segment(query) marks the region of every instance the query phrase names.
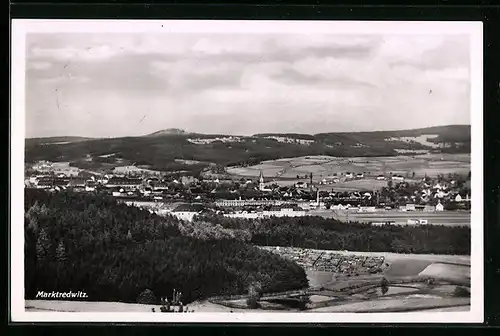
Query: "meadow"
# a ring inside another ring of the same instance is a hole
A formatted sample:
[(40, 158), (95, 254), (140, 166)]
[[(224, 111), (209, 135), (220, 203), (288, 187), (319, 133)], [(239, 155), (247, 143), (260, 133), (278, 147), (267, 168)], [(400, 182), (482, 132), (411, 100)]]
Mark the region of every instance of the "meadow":
[(382, 157), (356, 157), (306, 156), (265, 161), (257, 165), (245, 167), (231, 167), (227, 169), (228, 173), (240, 176), (251, 177), (259, 176), (260, 172), (269, 179), (284, 183), (294, 183), (294, 179), (304, 179), (306, 175), (313, 174), (313, 181), (318, 182), (329, 176), (342, 176), (349, 172), (354, 174), (363, 173), (366, 177), (360, 181), (342, 181), (338, 183), (338, 188), (364, 188), (369, 189), (385, 182), (373, 180), (377, 175), (401, 175), (408, 177), (421, 177), (427, 175), (431, 177), (441, 174), (457, 173), (466, 175), (470, 170), (470, 154), (424, 154), (426, 155)]

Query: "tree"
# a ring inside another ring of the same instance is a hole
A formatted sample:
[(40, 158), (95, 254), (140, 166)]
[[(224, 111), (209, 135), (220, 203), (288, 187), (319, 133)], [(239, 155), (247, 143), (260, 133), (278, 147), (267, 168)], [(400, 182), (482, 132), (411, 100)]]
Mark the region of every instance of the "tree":
[(390, 179), (387, 183), (388, 188), (391, 189), (393, 186), (393, 181), (391, 180)]
[(59, 262), (64, 262), (67, 260), (65, 247), (63, 242), (62, 239), (56, 249), (56, 260)]
[(381, 281), (380, 286), (382, 295), (385, 295), (388, 291), (389, 287), (389, 283), (387, 279), (385, 277), (381, 279)]
[(153, 292), (149, 289), (147, 289), (142, 292), (141, 292), (137, 298), (137, 303), (144, 304), (156, 304), (156, 297)]
[(248, 294), (249, 296), (247, 300), (247, 304), (249, 308), (254, 309), (258, 308), (259, 306), (258, 302), (260, 299), (262, 295), (262, 287), (260, 283), (261, 282), (250, 280), (250, 282), (248, 288)]
[(37, 259), (39, 260), (43, 260), (47, 258), (49, 254), (50, 248), (50, 240), (45, 230), (45, 229), (42, 228), (38, 236), (36, 245), (36, 249)]

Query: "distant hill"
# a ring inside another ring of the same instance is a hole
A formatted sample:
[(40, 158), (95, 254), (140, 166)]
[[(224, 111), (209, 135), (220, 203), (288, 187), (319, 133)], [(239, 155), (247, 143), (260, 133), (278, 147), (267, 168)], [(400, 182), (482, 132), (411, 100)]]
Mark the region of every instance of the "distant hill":
[(24, 141), (28, 144), (34, 144), (47, 145), (51, 144), (70, 143), (78, 142), (83, 141), (94, 140), (95, 138), (84, 137), (72, 136), (60, 136), (56, 137), (44, 137), (32, 138), (28, 138)]
[(186, 133), (184, 130), (175, 128), (170, 128), (168, 129), (161, 130), (147, 135), (145, 136), (150, 137), (169, 135), (179, 135), (188, 134), (190, 133)]
[(379, 138), (402, 137), (416, 137), (424, 135), (439, 135), (440, 138), (452, 141), (469, 141), (471, 125), (447, 125), (445, 126), (437, 126), (425, 128), (402, 130), (376, 131), (366, 132), (339, 132), (311, 134), (287, 133), (261, 133), (253, 135), (255, 137), (286, 137), (296, 139), (310, 139), (319, 140), (331, 138), (343, 138), (347, 137), (358, 138)]
[[(114, 166), (130, 164), (166, 171), (200, 171), (212, 163), (229, 166), (234, 165), (251, 165), (262, 161), (280, 158), (314, 155), (325, 155), (341, 157), (372, 156), (390, 156), (427, 151), (449, 153), (470, 153), (470, 125), (451, 125), (409, 130), (367, 132), (306, 134), (258, 134), (246, 137), (218, 135), (208, 135), (189, 133), (179, 129), (166, 129), (145, 136), (99, 139), (64, 137), (26, 140), (26, 162), (32, 162), (40, 160), (57, 161), (69, 161), (73, 165), (83, 168), (113, 168)], [(185, 160), (204, 162), (197, 164), (182, 164)], [(201, 139), (212, 139), (212, 141), (198, 141)]]

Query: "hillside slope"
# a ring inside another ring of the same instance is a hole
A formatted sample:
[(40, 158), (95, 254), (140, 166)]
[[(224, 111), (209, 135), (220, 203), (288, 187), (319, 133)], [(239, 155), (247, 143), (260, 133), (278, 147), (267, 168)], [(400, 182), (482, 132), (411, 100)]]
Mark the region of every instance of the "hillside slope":
[[(341, 157), (370, 156), (391, 156), (410, 151), (432, 151), (452, 153), (470, 153), (470, 125), (452, 125), (421, 129), (392, 131), (344, 133), (325, 133), (313, 135), (289, 134), (259, 134), (252, 136), (234, 136), (193, 134), (177, 129), (170, 129), (156, 132), (146, 136), (99, 139), (84, 139), (87, 141), (61, 141), (56, 145), (47, 146), (44, 139), (26, 139), (26, 162), (34, 162), (39, 160), (60, 161), (68, 161), (79, 167), (83, 161), (94, 168), (119, 163), (141, 165), (160, 170), (181, 170), (185, 167), (174, 160), (178, 159), (211, 162), (227, 166), (234, 165), (248, 165), (279, 158), (312, 155), (325, 155)], [(98, 158), (112, 153), (114, 158)], [(203, 167), (196, 167), (189, 167), (190, 170)]]

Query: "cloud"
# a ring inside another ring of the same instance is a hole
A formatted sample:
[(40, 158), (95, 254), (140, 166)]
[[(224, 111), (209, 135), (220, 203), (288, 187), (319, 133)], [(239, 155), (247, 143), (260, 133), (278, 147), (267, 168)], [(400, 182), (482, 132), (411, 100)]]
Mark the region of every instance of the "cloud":
[(50, 68), (52, 65), (53, 64), (49, 62), (45, 62), (41, 61), (41, 62), (34, 61), (32, 62), (28, 62), (28, 71), (29, 69), (38, 70), (44, 70)]
[(27, 133), (33, 136), (59, 135), (78, 126), (81, 135), (114, 136), (150, 133), (161, 128), (180, 127), (191, 131), (248, 134), (262, 132), (320, 132), (422, 127), (440, 124), (469, 122), (470, 88), (469, 40), (461, 36), (347, 36), (308, 34), (250, 35), (202, 34), (34, 34), (28, 36), (27, 61), (27, 123)]
[(91, 81), (88, 77), (78, 76), (72, 76), (71, 74), (67, 76), (62, 75), (56, 77), (46, 78), (42, 78), (38, 79), (38, 82), (42, 84), (54, 84), (65, 85), (72, 83), (70, 82), (82, 83), (86, 83)]

